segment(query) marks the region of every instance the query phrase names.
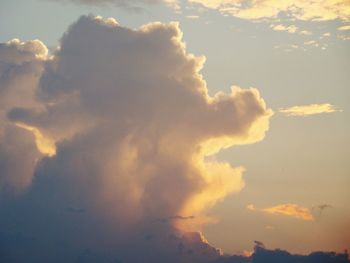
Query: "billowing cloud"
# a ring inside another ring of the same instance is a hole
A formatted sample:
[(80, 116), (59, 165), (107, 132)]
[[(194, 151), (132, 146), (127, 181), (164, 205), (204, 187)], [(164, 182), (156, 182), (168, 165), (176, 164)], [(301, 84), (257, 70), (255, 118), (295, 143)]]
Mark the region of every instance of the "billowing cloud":
[[(263, 139), (272, 114), (256, 89), (232, 88), (228, 95), (222, 92), (210, 97), (200, 71), (206, 59), (187, 53), (178, 24), (151, 23), (134, 30), (120, 26), (115, 20), (83, 16), (68, 29), (52, 57), (48, 58), (46, 47), (39, 41), (20, 42), (16, 40), (0, 46), (1, 62), (1, 92), (6, 92), (1, 115), (6, 124), (0, 131), (13, 130), (1, 138), (1, 165), (11, 172), (0, 175), (0, 180), (10, 181), (15, 187), (22, 177), (28, 178), (22, 189), (28, 187), (20, 196), (0, 206), (1, 212), (0, 224), (10, 232), (5, 235), (19, 235), (20, 244), (12, 243), (4, 250), (13, 262), (23, 262), (23, 258), (48, 262), (86, 262), (103, 255), (106, 262), (118, 259), (134, 262), (198, 262), (204, 259), (213, 259), (220, 256), (220, 251), (210, 246), (196, 231), (203, 225), (214, 220), (206, 215), (206, 211), (228, 195), (240, 191), (244, 185), (242, 167), (232, 167), (229, 163), (210, 160), (206, 157), (233, 145), (253, 143)], [(30, 165), (23, 176), (20, 170), (27, 157)], [(13, 140), (17, 141), (15, 151), (11, 153)], [(26, 93), (24, 103), (20, 98)], [(14, 253), (18, 249), (24, 253)]]
[(295, 204), (284, 204), (278, 205), (271, 207), (259, 209), (254, 206), (253, 204), (249, 204), (248, 206), (247, 204), (247, 209), (253, 211), (259, 211), (271, 214), (281, 215), (293, 217), (304, 220), (308, 221), (312, 221), (315, 219), (314, 218), (311, 212), (308, 208), (301, 207)]
[(293, 217), (307, 221), (311, 221), (315, 220), (311, 212), (308, 208), (301, 207), (295, 204), (282, 204), (275, 206), (271, 207), (262, 209), (261, 211), (271, 214), (281, 215)]
[(33, 176), (35, 164), (40, 155), (36, 147), (33, 135), (30, 131), (26, 131), (18, 127), (15, 123), (8, 121), (7, 116), (7, 112), (16, 107), (30, 107), (34, 108), (39, 106), (34, 98), (34, 94), (43, 70), (43, 63), (47, 57), (48, 51), (45, 45), (41, 41), (36, 40), (25, 42), (20, 42), (17, 38), (6, 43), (0, 44), (0, 172), (0, 203), (4, 198), (3, 193), (16, 193), (30, 184)]
[(350, 21), (350, 2), (347, 0), (317, 0), (313, 1), (297, 0), (288, 0), (284, 1), (276, 0), (251, 0), (247, 1), (239, 0), (190, 0), (188, 2), (200, 4), (208, 8), (216, 9), (225, 14), (229, 14), (233, 16), (245, 19), (251, 19), (253, 20), (265, 18), (276, 18), (281, 14), (286, 15), (292, 18), (300, 20), (322, 21), (335, 20)]
[[(278, 111), (288, 116), (306, 116), (318, 114), (329, 113), (337, 112), (341, 112), (342, 111), (335, 106), (331, 104), (327, 103), (323, 104), (313, 104), (307, 105), (295, 106), (287, 108), (282, 108)], [(314, 40), (313, 42), (307, 43), (306, 44), (310, 45), (315, 43)]]

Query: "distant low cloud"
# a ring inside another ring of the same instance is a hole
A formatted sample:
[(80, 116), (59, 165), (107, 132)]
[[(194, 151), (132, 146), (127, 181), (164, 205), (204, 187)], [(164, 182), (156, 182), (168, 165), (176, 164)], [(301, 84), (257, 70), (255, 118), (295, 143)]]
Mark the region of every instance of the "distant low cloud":
[[(306, 116), (319, 114), (328, 113), (339, 112), (343, 111), (331, 104), (328, 103), (324, 104), (313, 104), (307, 105), (295, 106), (287, 108), (282, 108), (278, 111), (288, 116), (302, 116), (300, 117)], [(314, 44), (314, 42), (310, 43), (306, 43), (309, 44)]]
[(350, 21), (350, 4), (348, 0), (315, 0), (317, 1), (291, 0), (284, 1), (276, 0), (247, 1), (239, 0), (189, 0), (189, 2), (203, 5), (208, 8), (220, 10), (222, 13), (245, 19), (250, 19), (255, 20), (265, 18), (276, 18), (281, 14), (287, 15), (297, 20), (312, 21), (324, 21), (335, 20)]
[(322, 262), (333, 263), (345, 263), (349, 262), (347, 252), (343, 253), (327, 252), (314, 252), (307, 255), (294, 255), (284, 250), (278, 249), (273, 250), (265, 248), (264, 243), (258, 242), (261, 244), (256, 244), (253, 255), (252, 255), (250, 263), (280, 263), (284, 262), (295, 263), (318, 263)]
[(264, 212), (270, 214), (287, 216), (292, 217), (299, 219), (301, 219), (307, 221), (312, 221), (315, 219), (314, 218), (311, 212), (308, 208), (301, 207), (295, 204), (282, 204), (271, 207), (259, 209), (255, 208), (255, 206), (251, 204), (247, 206), (247, 209), (253, 211), (257, 211)]
[(216, 260), (209, 262), (212, 263), (282, 263), (286, 262), (291, 263), (319, 263), (323, 262), (332, 263), (348, 263), (349, 261), (347, 252), (343, 253), (327, 252), (315, 252), (305, 255), (292, 254), (284, 250), (280, 249), (270, 249), (266, 248), (264, 244), (259, 241), (255, 241), (254, 251), (249, 253), (245, 256), (223, 256)]

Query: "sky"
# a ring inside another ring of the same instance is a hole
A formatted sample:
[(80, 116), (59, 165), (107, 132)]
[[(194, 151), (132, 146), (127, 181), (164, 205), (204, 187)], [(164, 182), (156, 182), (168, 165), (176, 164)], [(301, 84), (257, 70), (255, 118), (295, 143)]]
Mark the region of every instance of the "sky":
[[(193, 251), (204, 249), (210, 260), (223, 254), (251, 255), (256, 239), (271, 249), (285, 249), (291, 253), (308, 254), (313, 251), (350, 251), (350, 192), (350, 105), (350, 2), (346, 0), (283, 1), (271, 0), (250, 1), (234, 0), (0, 0), (0, 216), (0, 239), (6, 246), (5, 251), (15, 263), (23, 257), (31, 259), (69, 261), (80, 251), (81, 262), (87, 257), (114, 257), (114, 249), (123, 262), (142, 262), (143, 257), (154, 262), (165, 260), (171, 255), (174, 262), (200, 262), (204, 259), (174, 254), (174, 240)], [(23, 254), (14, 256), (9, 252), (17, 246), (7, 240), (21, 239)]]

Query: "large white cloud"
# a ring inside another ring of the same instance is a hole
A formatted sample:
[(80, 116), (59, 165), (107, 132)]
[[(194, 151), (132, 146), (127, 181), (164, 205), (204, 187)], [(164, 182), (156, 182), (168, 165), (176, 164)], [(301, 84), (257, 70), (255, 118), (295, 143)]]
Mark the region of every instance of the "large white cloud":
[[(11, 45), (12, 49), (3, 51), (0, 56), (13, 62), (25, 60), (28, 52), (34, 53), (29, 57), (38, 68), (26, 77), (34, 84), (25, 87), (30, 90), (28, 103), (12, 103), (3, 110), (3, 118), (7, 116), (9, 124), (15, 129), (26, 133), (32, 148), (36, 145), (36, 154), (27, 178), (34, 176), (34, 181), (23, 195), (1, 208), (7, 215), (0, 223), (11, 229), (10, 218), (16, 218), (14, 231), (27, 238), (35, 238), (31, 250), (19, 255), (10, 255), (20, 261), (20, 256), (53, 262), (72, 262), (77, 253), (83, 255), (88, 247), (93, 253), (106, 255), (110, 258), (120, 257), (135, 262), (157, 262), (194, 262), (219, 256), (219, 252), (210, 246), (196, 234), (181, 236), (186, 231), (199, 230), (201, 225), (210, 221), (206, 214), (207, 209), (229, 194), (240, 191), (244, 185), (242, 177), (243, 168), (234, 168), (228, 163), (206, 160), (206, 156), (217, 153), (220, 149), (238, 144), (252, 143), (261, 140), (268, 128), (268, 121), (273, 112), (267, 109), (257, 90), (234, 87), (230, 94), (219, 93), (212, 97), (208, 95), (206, 84), (199, 72), (203, 66), (204, 58), (188, 54), (181, 39), (182, 35), (177, 23), (164, 24), (158, 23), (147, 24), (136, 30), (121, 27), (115, 20), (82, 16), (63, 36), (60, 47), (50, 59), (46, 59), (47, 51), (42, 43), (37, 41)], [(5, 88), (20, 96), (16, 91), (21, 85), (5, 84)], [(21, 81), (22, 71), (13, 73), (13, 81)], [(15, 183), (18, 174), (14, 171), (10, 176)], [(24, 152), (25, 143), (18, 143), (19, 150)], [(20, 164), (21, 151), (14, 154)], [(5, 136), (1, 142), (7, 144), (11, 142)], [(179, 245), (186, 247), (179, 252)], [(25, 52), (20, 49), (27, 45)], [(17, 56), (10, 56), (13, 51)]]

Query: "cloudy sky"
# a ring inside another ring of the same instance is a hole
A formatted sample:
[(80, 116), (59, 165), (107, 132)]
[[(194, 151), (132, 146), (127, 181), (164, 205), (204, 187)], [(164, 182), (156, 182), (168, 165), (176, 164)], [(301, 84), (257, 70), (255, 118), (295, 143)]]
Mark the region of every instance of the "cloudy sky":
[[(145, 257), (154, 262), (172, 257), (175, 262), (201, 262), (202, 258), (179, 255), (177, 241), (192, 251), (205, 250), (202, 254), (210, 260), (223, 253), (249, 255), (257, 239), (270, 248), (283, 248), (293, 253), (306, 254), (312, 251), (343, 251), (350, 248), (350, 192), (350, 104), (350, 2), (346, 0), (281, 1), (273, 0), (248, 1), (233, 0), (0, 0), (0, 215), (0, 242), (16, 236), (24, 253), (13, 257), (14, 263), (22, 257), (45, 260), (70, 261), (78, 253), (82, 263), (86, 257), (116, 257), (138, 263)], [(10, 241), (5, 243), (7, 252), (17, 248)]]

